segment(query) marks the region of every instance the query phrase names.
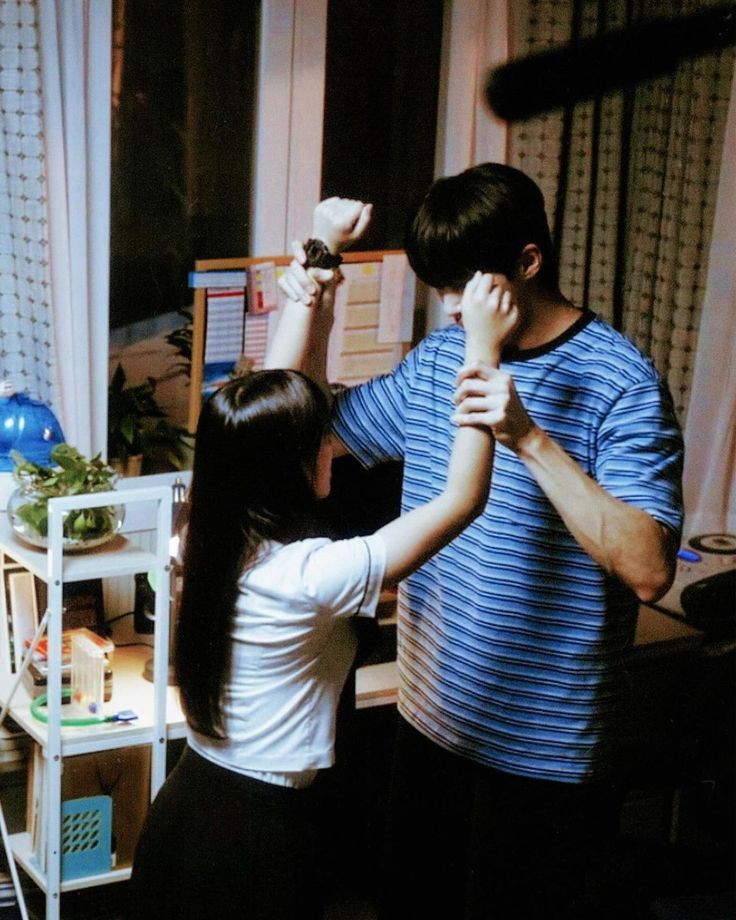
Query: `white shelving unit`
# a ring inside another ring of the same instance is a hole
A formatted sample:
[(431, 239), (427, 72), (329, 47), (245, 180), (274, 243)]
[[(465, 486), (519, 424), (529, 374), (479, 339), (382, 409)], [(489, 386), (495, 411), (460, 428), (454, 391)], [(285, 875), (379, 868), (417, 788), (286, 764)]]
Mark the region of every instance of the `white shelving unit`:
[[(31, 697), (21, 685), (15, 692), (9, 713), (38, 746), (45, 761), (46, 871), (40, 871), (32, 852), (30, 833), (21, 833), (10, 837), (15, 860), (46, 894), (46, 920), (59, 920), (61, 892), (124, 880), (130, 876), (129, 866), (66, 881), (61, 880), (61, 774), (63, 757), (146, 744), (151, 746), (151, 800), (166, 778), (166, 738), (184, 736), (184, 722), (175, 689), (168, 686), (171, 507), (172, 493), (169, 484), (52, 499), (49, 503), (49, 534), (47, 550), (36, 549), (18, 540), (4, 514), (0, 518), (0, 549), (3, 566), (11, 560), (47, 583), (48, 599), (48, 724), (40, 723), (30, 712)], [(153, 684), (143, 677), (143, 667), (150, 648), (125, 648), (116, 650), (113, 657), (113, 697), (105, 707), (106, 713), (131, 708), (139, 717), (133, 722), (77, 727), (62, 726), (61, 661), (63, 584), (90, 579), (132, 575), (141, 572), (155, 572), (156, 583)], [(63, 552), (62, 527), (64, 513), (75, 509), (101, 507), (122, 504), (126, 509), (145, 506), (155, 522), (154, 551), (137, 546), (134, 533), (117, 537), (106, 545), (84, 552)], [(10, 670), (0, 674), (0, 701), (5, 703), (16, 679)]]

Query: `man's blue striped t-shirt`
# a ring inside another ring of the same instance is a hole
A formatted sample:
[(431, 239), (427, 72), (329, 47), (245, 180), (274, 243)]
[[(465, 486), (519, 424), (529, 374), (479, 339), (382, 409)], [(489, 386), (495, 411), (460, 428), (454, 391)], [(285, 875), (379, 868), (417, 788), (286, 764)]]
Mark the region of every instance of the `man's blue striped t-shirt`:
[[(501, 770), (530, 777), (577, 782), (600, 777), (610, 761), (623, 688), (623, 657), (633, 638), (638, 603), (633, 592), (608, 575), (580, 547), (523, 463), (509, 449), (497, 444), (490, 497), (484, 513), (457, 538), (403, 583), (399, 595), (398, 661), (400, 680), (399, 711), (414, 727), (444, 747)], [(681, 499), (682, 438), (669, 395), (652, 364), (627, 339), (587, 310), (566, 333), (542, 348), (506, 355), (501, 367), (510, 373), (527, 412), (591, 477), (616, 498), (639, 507), (679, 534), (682, 522)], [(429, 334), (392, 373), (341, 393), (337, 401), (333, 430), (366, 467), (390, 459), (404, 459), (403, 512), (427, 502), (443, 489), (455, 429), (450, 420), (456, 373), (464, 359), (464, 331), (456, 325)]]

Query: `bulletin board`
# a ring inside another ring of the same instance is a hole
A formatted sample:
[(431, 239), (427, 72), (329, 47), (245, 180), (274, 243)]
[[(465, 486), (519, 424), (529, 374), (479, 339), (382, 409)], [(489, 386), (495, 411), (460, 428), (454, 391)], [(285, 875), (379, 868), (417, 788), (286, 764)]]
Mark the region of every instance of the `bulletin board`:
[[(276, 282), (293, 258), (285, 256), (196, 260), (189, 284), (194, 290), (192, 358), (188, 426), (190, 433), (195, 431), (203, 399), (234, 375), (262, 368), (268, 342), (275, 329), (285, 299)], [(415, 280), (404, 252), (399, 249), (344, 253), (341, 269), (346, 280), (336, 289), (335, 320), (328, 350), (327, 375), (331, 384), (354, 385), (393, 369), (407, 353), (412, 340), (416, 295)]]

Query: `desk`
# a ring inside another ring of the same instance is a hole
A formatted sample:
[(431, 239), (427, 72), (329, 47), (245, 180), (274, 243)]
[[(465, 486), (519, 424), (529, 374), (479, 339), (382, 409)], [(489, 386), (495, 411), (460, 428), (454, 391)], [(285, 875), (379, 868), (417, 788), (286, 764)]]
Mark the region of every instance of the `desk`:
[(702, 644), (705, 640), (704, 634), (690, 625), (681, 617), (670, 616), (656, 609), (644, 605), (640, 605), (634, 641), (634, 648), (654, 645), (660, 643), (695, 643)]

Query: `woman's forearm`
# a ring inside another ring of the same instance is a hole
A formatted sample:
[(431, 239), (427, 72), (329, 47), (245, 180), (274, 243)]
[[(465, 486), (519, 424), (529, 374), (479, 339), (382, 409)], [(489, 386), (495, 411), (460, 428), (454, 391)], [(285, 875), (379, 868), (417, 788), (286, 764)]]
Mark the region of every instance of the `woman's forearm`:
[(311, 377), (325, 392), (329, 391), (327, 379), (327, 354), (329, 338), (333, 323), (334, 285), (324, 289), (319, 303), (313, 306), (287, 299), (278, 320), (278, 324), (267, 350), (264, 368), (287, 368), (299, 370)]

